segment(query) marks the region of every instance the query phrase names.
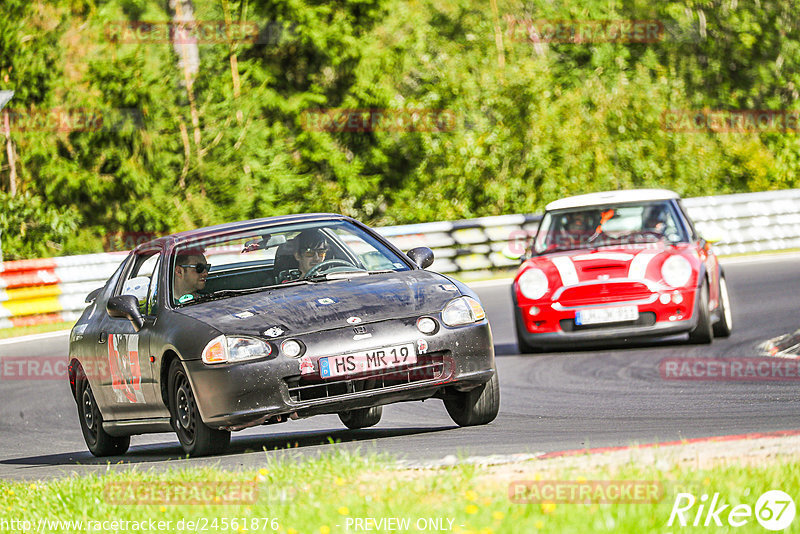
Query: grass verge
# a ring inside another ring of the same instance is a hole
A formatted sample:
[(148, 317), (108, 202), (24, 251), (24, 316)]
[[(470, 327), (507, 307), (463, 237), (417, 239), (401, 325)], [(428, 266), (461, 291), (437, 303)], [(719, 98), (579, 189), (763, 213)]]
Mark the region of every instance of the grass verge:
[[(726, 521), (733, 506), (743, 504), (754, 508), (761, 493), (777, 488), (796, 495), (800, 484), (800, 461), (795, 458), (773, 458), (760, 465), (713, 467), (702, 471), (676, 462), (672, 466), (631, 464), (611, 467), (562, 467), (558, 473), (544, 472), (530, 476), (537, 461), (527, 463), (526, 475), (491, 475), (491, 469), (467, 464), (425, 471), (396, 470), (392, 458), (337, 452), (310, 459), (286, 459), (278, 461), (266, 457), (260, 470), (233, 472), (210, 468), (163, 471), (109, 471), (103, 476), (76, 477), (37, 483), (0, 481), (0, 530), (52, 532), (123, 531), (155, 532), (172, 531), (320, 533), (366, 532), (366, 518), (371, 532), (471, 532), (487, 534), (497, 532), (610, 532), (619, 533), (708, 531), (765, 532), (752, 515), (741, 528), (731, 528)], [(526, 478), (583, 482), (597, 480), (659, 481), (663, 488), (663, 499), (639, 504), (602, 503), (568, 504), (552, 502), (513, 503), (509, 496), (509, 483)], [(729, 506), (719, 517), (724, 527), (704, 527), (705, 511), (697, 528), (692, 526), (700, 501), (686, 514), (689, 527), (667, 526), (678, 489), (711, 499), (714, 493)], [(230, 490), (218, 491), (216, 500), (207, 493), (234, 481), (255, 485), (255, 501), (232, 503)], [(800, 532), (800, 519), (795, 519), (786, 532)], [(198, 504), (178, 504), (190, 497), (199, 499)], [(82, 524), (56, 525), (56, 521), (78, 521)]]

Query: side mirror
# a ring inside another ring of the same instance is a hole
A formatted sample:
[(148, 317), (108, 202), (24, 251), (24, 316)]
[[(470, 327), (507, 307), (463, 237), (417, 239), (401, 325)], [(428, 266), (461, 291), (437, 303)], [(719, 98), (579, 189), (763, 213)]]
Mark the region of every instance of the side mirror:
[(725, 231), (718, 226), (712, 224), (704, 227), (698, 230), (702, 238), (707, 242), (713, 244), (724, 240), (725, 236)]
[(139, 301), (134, 295), (118, 295), (110, 298), (107, 303), (106, 310), (110, 317), (119, 318), (124, 318), (130, 320), (136, 332), (142, 328), (144, 321), (139, 309)]
[(424, 269), (431, 265), (434, 260), (434, 253), (429, 247), (417, 247), (407, 252), (407, 256), (421, 268)]
[(85, 303), (89, 304), (94, 302), (96, 299), (98, 295), (98, 294), (105, 288), (101, 287), (93, 290), (86, 296)]

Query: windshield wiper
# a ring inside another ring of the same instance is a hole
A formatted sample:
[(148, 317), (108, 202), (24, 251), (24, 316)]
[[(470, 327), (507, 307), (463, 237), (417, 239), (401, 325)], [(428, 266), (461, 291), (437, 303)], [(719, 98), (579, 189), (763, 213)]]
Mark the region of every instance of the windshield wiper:
[(315, 275), (306, 279), (314, 282), (333, 280), (352, 278), (354, 275), (359, 276), (367, 276), (375, 274), (381, 274), (397, 272), (391, 269), (386, 269), (382, 270), (375, 270), (371, 271), (361, 270), (356, 270), (340, 271), (329, 273)]
[(181, 307), (186, 305), (216, 300), (229, 297), (249, 294), (277, 288), (281, 288), (302, 285), (306, 285), (310, 283), (308, 280), (297, 280), (281, 284), (277, 284), (252, 288), (238, 289), (221, 289), (207, 294), (203, 294), (196, 298), (179, 304)]

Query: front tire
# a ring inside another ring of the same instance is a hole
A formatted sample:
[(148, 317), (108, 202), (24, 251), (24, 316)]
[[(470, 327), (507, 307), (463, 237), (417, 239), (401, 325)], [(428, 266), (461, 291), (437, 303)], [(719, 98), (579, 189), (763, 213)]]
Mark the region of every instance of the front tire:
[(696, 314), (698, 319), (695, 327), (689, 333), (689, 342), (695, 344), (708, 344), (712, 342), (713, 336), (712, 324), (710, 319), (708, 286), (704, 282), (698, 292), (694, 313)]
[(213, 429), (202, 422), (197, 405), (191, 386), (183, 366), (180, 360), (175, 359), (170, 366), (168, 383), (170, 406), (170, 411), (172, 418), (172, 425), (175, 430), (180, 443), (185, 452), (192, 457), (223, 453), (228, 448), (230, 441), (230, 431)]
[(88, 448), (93, 455), (97, 457), (123, 455), (129, 448), (130, 436), (116, 437), (110, 435), (103, 430), (103, 418), (98, 407), (89, 383), (80, 370), (81, 374), (77, 382), (77, 395), (79, 418), (81, 429)]
[(374, 426), (381, 420), (382, 414), (382, 406), (369, 407), (371, 408), (356, 409), (344, 412), (340, 412), (338, 415), (343, 424), (349, 429), (354, 430)]
[(715, 337), (725, 338), (729, 337), (732, 331), (733, 323), (729, 296), (726, 281), (724, 275), (719, 279), (719, 296), (720, 294), (718, 309), (720, 317), (719, 321), (713, 325), (713, 333)]
[(488, 424), (496, 418), (499, 410), (500, 396), (498, 376), (496, 370), (491, 379), (486, 383), (472, 390), (465, 392), (460, 392), (451, 398), (444, 399), (444, 403), (448, 413), (453, 421), (460, 426), (471, 426)]

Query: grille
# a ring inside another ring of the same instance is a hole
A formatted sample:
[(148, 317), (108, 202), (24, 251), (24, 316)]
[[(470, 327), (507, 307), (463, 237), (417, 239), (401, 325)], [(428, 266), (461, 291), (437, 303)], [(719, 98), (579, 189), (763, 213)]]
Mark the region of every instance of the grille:
[(322, 379), (318, 376), (310, 377), (295, 377), (286, 379), (290, 398), (293, 402), (301, 402), (334, 397), (395, 386), (439, 379), (445, 375), (445, 361), (450, 361), (445, 357), (446, 351), (419, 355), (417, 363), (410, 366), (392, 368), (359, 376), (334, 379)]
[(653, 312), (641, 312), (637, 321), (632, 321), (609, 323), (603, 323), (587, 325), (576, 325), (574, 319), (564, 319), (560, 320), (561, 329), (565, 332), (574, 332), (586, 330), (620, 327), (621, 326), (641, 326), (643, 327), (656, 325), (656, 314)]
[(638, 282), (610, 282), (608, 283), (589, 284), (566, 288), (560, 295), (558, 302), (565, 307), (581, 306), (585, 305), (642, 300), (651, 297), (652, 293), (645, 284)]

